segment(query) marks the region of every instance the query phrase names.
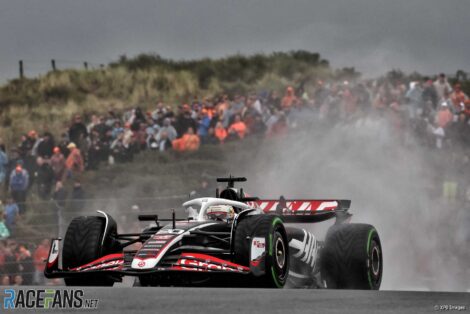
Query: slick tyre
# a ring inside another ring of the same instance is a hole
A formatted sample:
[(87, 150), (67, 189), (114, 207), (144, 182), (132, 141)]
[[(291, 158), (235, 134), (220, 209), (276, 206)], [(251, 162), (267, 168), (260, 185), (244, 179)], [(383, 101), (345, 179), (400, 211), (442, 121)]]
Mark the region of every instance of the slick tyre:
[(265, 255), (261, 260), (264, 264), (264, 272), (260, 276), (256, 277), (250, 282), (251, 286), (274, 288), (282, 288), (286, 282), (289, 270), (289, 251), (286, 233), (283, 223), (280, 217), (276, 215), (255, 215), (243, 218), (238, 224), (236, 228), (234, 243), (235, 258), (235, 262), (242, 265), (250, 266), (250, 254), (253, 237), (265, 238)]
[(373, 226), (366, 224), (341, 224), (332, 226), (326, 235), (325, 244), (321, 254), (321, 272), (322, 278), (327, 288), (338, 289), (349, 289), (378, 290), (381, 284), (383, 267), (382, 249), (380, 239), (376, 230)]
[[(118, 252), (120, 249), (117, 243), (109, 236), (116, 233), (116, 223), (110, 224), (110, 231), (108, 234), (108, 238), (103, 240), (105, 224), (105, 219), (101, 217), (91, 216), (82, 216), (72, 220), (66, 232), (63, 245), (63, 252), (62, 256), (63, 264), (63, 269), (66, 270), (89, 263), (105, 255)], [(66, 286), (112, 286), (115, 281), (110, 276), (93, 274), (89, 276), (72, 277), (64, 279)], [(102, 246), (102, 241), (105, 244)]]

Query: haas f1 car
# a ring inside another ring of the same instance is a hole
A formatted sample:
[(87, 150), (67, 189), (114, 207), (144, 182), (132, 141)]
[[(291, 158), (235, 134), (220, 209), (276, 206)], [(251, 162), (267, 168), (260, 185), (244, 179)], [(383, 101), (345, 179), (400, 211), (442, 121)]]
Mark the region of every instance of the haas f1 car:
[[(171, 219), (159, 219), (157, 215), (140, 215), (139, 220), (156, 222), (139, 233), (118, 234), (116, 223), (110, 215), (99, 211), (100, 216), (84, 216), (73, 219), (68, 227), (60, 253), (60, 239), (53, 239), (45, 271), (46, 278), (64, 278), (66, 285), (99, 286), (111, 286), (125, 276), (136, 276), (142, 286), (233, 286), (281, 288), (285, 286), (346, 289), (380, 289), (383, 267), (381, 241), (376, 230), (372, 225), (350, 223), (350, 200), (287, 200), (282, 197), (277, 200), (265, 200), (246, 196), (242, 189), (235, 189), (234, 184), (247, 178), (217, 178), (217, 182), (227, 182), (228, 186), (214, 197), (195, 198), (182, 204), (188, 213), (188, 219), (176, 219), (174, 211)], [(329, 229), (322, 242), (310, 232), (295, 225), (319, 222), (334, 218), (334, 223)], [(143, 245), (137, 250), (124, 250), (135, 242)]]

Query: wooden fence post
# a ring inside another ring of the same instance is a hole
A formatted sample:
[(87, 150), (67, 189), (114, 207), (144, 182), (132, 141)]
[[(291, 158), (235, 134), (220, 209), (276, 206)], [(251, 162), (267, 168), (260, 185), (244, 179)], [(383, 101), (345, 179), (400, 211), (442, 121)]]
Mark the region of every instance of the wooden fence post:
[(19, 60), (19, 73), (20, 79), (23, 79), (24, 77), (24, 71), (23, 64), (23, 60)]

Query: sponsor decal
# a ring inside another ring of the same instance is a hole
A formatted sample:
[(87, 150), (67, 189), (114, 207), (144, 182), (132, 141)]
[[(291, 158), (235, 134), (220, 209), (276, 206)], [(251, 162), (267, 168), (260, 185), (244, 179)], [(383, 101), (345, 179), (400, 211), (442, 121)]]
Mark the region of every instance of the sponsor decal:
[(338, 206), (338, 201), (320, 200), (289, 200), (281, 203), (279, 200), (259, 200), (251, 203), (253, 207), (259, 208), (265, 212), (270, 212), (274, 211), (281, 210), (284, 215), (307, 214), (314, 212), (321, 211), (328, 211), (335, 210)]
[[(153, 240), (149, 240), (145, 242), (143, 246), (136, 255), (136, 257), (147, 258), (151, 257), (155, 257), (159, 255), (160, 251), (170, 244), (173, 239), (177, 236), (172, 234), (168, 234), (164, 233), (166, 234), (158, 234), (153, 237)], [(139, 268), (141, 267), (138, 267), (136, 263), (135, 266)]]
[(84, 291), (80, 289), (68, 289), (64, 290), (50, 289), (22, 289), (18, 290), (12, 289), (4, 289), (3, 304), (3, 309), (85, 309), (97, 309), (98, 305), (99, 299), (88, 299), (84, 297)]
[(219, 271), (242, 272), (247, 272), (250, 270), (248, 268), (234, 263), (210, 256), (209, 255), (199, 254), (183, 253), (177, 263), (172, 269), (181, 270), (204, 271)]
[(134, 258), (132, 262), (131, 267), (134, 269), (149, 269), (153, 268), (156, 264), (157, 260), (157, 258), (153, 257), (145, 257), (143, 258)]
[(252, 239), (250, 265), (257, 267), (259, 264), (262, 258), (265, 254), (266, 248), (266, 239), (263, 237), (255, 237)]
[(166, 240), (170, 239), (174, 237), (174, 235), (170, 234), (158, 234), (154, 236), (153, 239), (158, 240)]
[[(131, 266), (132, 268), (143, 269), (149, 269), (154, 268), (162, 257), (172, 245), (173, 245), (183, 237), (184, 233), (191, 229), (185, 230), (180, 228), (176, 229), (161, 229), (162, 232), (156, 234), (152, 237), (151, 241), (159, 241), (161, 240), (165, 243), (151, 243), (161, 247), (153, 247), (149, 250), (147, 250), (147, 244), (150, 241), (145, 242), (142, 248), (138, 251), (133, 260)], [(191, 224), (191, 226), (195, 228), (210, 225), (215, 223), (200, 223), (195, 225)], [(138, 266), (138, 262), (144, 259), (146, 260), (146, 264), (143, 268)]]
[(304, 238), (302, 242), (296, 239), (292, 239), (289, 244), (290, 247), (295, 249), (298, 251), (292, 256), (299, 259), (303, 262), (310, 265), (312, 269), (315, 268), (316, 259), (317, 259), (318, 244), (313, 234), (303, 229), (304, 234)]
[(74, 270), (80, 271), (81, 270), (86, 271), (100, 269), (116, 266), (122, 265), (125, 262), (122, 260), (113, 260), (108, 262), (107, 262), (91, 266), (87, 267), (79, 267)]
[(59, 240), (53, 240), (49, 256), (48, 261), (48, 267), (50, 267), (57, 261), (59, 253)]
[(123, 264), (124, 262), (124, 255), (121, 253), (118, 253), (114, 254), (110, 254), (96, 260), (87, 264), (74, 268), (68, 270), (76, 271), (85, 270), (95, 269), (99, 269), (108, 267), (113, 266), (118, 266)]

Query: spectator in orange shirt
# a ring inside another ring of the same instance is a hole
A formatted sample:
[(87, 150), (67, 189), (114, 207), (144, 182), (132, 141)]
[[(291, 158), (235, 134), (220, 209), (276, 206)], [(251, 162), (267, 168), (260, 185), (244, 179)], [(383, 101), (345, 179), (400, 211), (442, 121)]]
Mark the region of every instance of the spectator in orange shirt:
[(194, 133), (194, 129), (191, 127), (189, 127), (186, 133), (179, 139), (177, 139), (172, 142), (173, 148), (175, 150), (180, 152), (187, 151), (195, 151), (199, 148), (200, 144), (200, 140), (199, 136)]
[(229, 137), (230, 135), (234, 135), (238, 136), (239, 139), (243, 139), (245, 137), (247, 130), (247, 128), (245, 124), (241, 119), (241, 117), (240, 115), (236, 115), (234, 121), (230, 126), (228, 130)]
[(461, 90), (461, 88), (460, 84), (456, 84), (454, 87), (454, 91), (451, 93), (450, 98), (452, 102), (455, 112), (459, 112), (463, 110), (464, 110), (464, 105), (467, 100), (468, 100), (468, 96)]
[(84, 163), (80, 150), (76, 147), (75, 143), (71, 142), (67, 147), (70, 151), (70, 153), (66, 160), (65, 165), (66, 165), (67, 173), (67, 177), (80, 177), (81, 174), (84, 170)]
[(217, 123), (215, 129), (215, 135), (221, 144), (222, 144), (227, 136), (227, 132), (223, 126), (222, 122), (220, 121), (218, 122)]
[(44, 260), (45, 261), (48, 257), (48, 255), (50, 247), (49, 241), (48, 239), (44, 239), (37, 247), (35, 251), (34, 250), (33, 258), (35, 269), (34, 280), (34, 284), (41, 285), (45, 284), (44, 283), (44, 278), (43, 274), (45, 266)]
[(54, 175), (56, 181), (62, 180), (65, 170), (65, 158), (63, 154), (61, 152), (59, 147), (55, 147), (53, 150), (53, 154), (51, 158), (50, 157), (50, 162)]
[(289, 86), (290, 87), (287, 87), (285, 95), (283, 98), (281, 102), (281, 105), (283, 109), (288, 109), (292, 107), (297, 101), (297, 97), (295, 95), (293, 87)]
[(436, 116), (436, 122), (438, 126), (444, 129), (453, 119), (453, 115), (449, 108), (448, 104), (445, 101), (441, 106)]

